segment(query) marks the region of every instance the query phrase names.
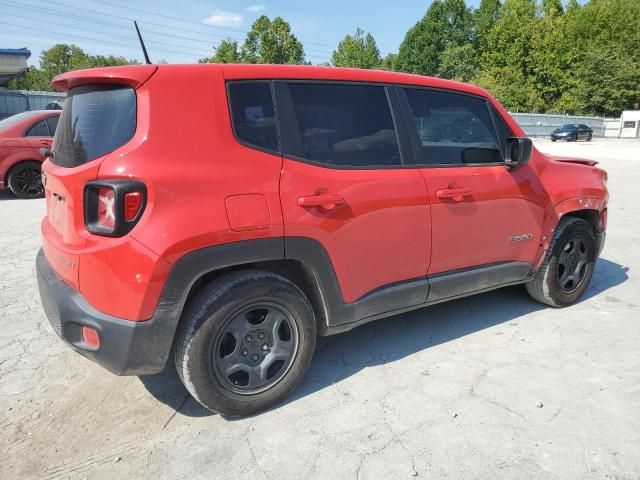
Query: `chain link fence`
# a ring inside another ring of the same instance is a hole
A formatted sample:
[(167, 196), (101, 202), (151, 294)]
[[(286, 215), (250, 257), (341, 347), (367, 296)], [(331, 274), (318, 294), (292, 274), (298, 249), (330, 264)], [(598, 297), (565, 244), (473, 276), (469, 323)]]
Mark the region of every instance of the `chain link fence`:
[(603, 137), (603, 136), (617, 136), (617, 129), (614, 135), (610, 133), (607, 135), (607, 130), (610, 130), (610, 126), (606, 125), (605, 119), (600, 117), (576, 116), (557, 114), (519, 113), (511, 113), (512, 117), (518, 122), (528, 136), (537, 137), (544, 136), (548, 136), (556, 129), (565, 124), (583, 124), (592, 128), (594, 136)]
[(61, 92), (28, 91), (24, 90), (15, 90), (0, 88), (0, 120), (21, 112), (33, 110), (44, 110), (48, 104), (56, 102), (63, 103), (66, 94)]

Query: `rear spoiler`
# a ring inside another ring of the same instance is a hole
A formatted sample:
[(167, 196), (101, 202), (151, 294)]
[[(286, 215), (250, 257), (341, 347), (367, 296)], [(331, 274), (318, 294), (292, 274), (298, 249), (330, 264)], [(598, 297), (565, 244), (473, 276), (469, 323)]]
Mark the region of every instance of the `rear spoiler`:
[(67, 91), (73, 88), (84, 85), (106, 85), (111, 84), (126, 85), (135, 89), (142, 85), (154, 74), (158, 67), (157, 65), (132, 65), (128, 66), (110, 67), (72, 71), (56, 76), (52, 81), (52, 86), (57, 90)]
[(552, 157), (553, 159), (554, 160), (562, 162), (572, 163), (584, 165), (594, 166), (598, 164), (600, 162), (593, 160), (568, 157)]

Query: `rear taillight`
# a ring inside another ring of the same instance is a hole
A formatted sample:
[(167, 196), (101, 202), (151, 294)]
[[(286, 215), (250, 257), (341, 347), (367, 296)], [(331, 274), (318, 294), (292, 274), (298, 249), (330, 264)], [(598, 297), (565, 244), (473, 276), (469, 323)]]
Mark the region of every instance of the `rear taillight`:
[(115, 211), (115, 193), (113, 189), (109, 187), (99, 187), (97, 193), (98, 197), (97, 214), (97, 223), (101, 228), (113, 230), (116, 224)]
[(142, 192), (138, 191), (125, 193), (124, 198), (124, 217), (125, 221), (131, 221), (135, 219), (142, 206)]
[(132, 229), (141, 217), (146, 204), (146, 188), (144, 184), (137, 181), (123, 180), (101, 181), (90, 182), (85, 186), (84, 201), (84, 212), (85, 224), (88, 231), (94, 234), (115, 237), (124, 235)]

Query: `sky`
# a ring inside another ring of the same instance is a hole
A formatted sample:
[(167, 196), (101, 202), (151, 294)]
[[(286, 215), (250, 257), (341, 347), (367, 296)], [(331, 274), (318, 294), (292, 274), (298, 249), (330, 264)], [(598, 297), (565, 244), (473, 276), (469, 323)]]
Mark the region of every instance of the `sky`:
[[(132, 21), (137, 19), (152, 62), (163, 60), (173, 63), (195, 63), (198, 59), (212, 54), (214, 45), (224, 38), (243, 40), (253, 21), (263, 14), (271, 17), (280, 16), (290, 23), (293, 32), (304, 46), (307, 59), (315, 64), (328, 61), (338, 42), (348, 33), (353, 34), (358, 27), (371, 33), (376, 40), (382, 55), (396, 52), (406, 33), (426, 12), (432, 0), (372, 0), (365, 2), (342, 0), (324, 0), (320, 2), (303, 2), (299, 0), (225, 0), (216, 1), (177, 0), (39, 0), (0, 0), (0, 48), (29, 48), (32, 53), (29, 64), (38, 66), (40, 52), (58, 43), (73, 43), (81, 47), (87, 54), (114, 55), (143, 61)], [(477, 7), (479, 0), (467, 0), (467, 5)]]

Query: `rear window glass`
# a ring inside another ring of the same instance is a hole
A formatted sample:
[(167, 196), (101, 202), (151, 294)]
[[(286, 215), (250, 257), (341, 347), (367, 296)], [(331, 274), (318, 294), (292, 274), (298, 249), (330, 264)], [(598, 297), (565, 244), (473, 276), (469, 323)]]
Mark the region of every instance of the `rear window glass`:
[(266, 82), (242, 82), (229, 84), (229, 96), (233, 128), (238, 139), (248, 144), (273, 151), (278, 151), (278, 136), (270, 84)]
[(400, 165), (401, 159), (392, 115), (384, 87), (364, 85), (303, 83), (288, 83), (289, 91), (296, 121), (296, 137), (286, 153), (302, 159), (327, 165), (343, 167), (365, 167), (370, 168)]
[(51, 136), (54, 136), (56, 131), (59, 120), (59, 116), (57, 114), (56, 116), (50, 117), (46, 119), (47, 125), (48, 125)]
[(30, 127), (26, 133), (26, 137), (46, 137), (50, 136), (49, 129), (47, 125), (46, 120), (41, 120), (34, 125)]
[(128, 87), (97, 87), (77, 87), (71, 90), (64, 105), (57, 128), (54, 142), (55, 148), (54, 163), (60, 166), (69, 167), (77, 166), (102, 156), (123, 145), (131, 139), (136, 130), (136, 96), (134, 90)]

